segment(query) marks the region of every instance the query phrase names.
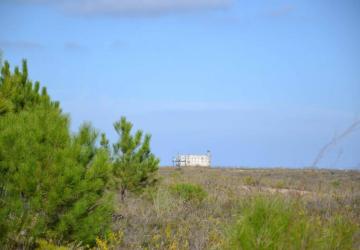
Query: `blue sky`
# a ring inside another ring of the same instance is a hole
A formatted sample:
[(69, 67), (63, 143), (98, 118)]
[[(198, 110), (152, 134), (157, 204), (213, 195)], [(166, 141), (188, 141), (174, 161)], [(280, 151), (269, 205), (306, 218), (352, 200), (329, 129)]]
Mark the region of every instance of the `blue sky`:
[[(360, 2), (355, 0), (293, 1), (178, 0), (1, 0), (0, 5), (0, 46), (4, 57), (13, 65), (20, 64), (22, 57), (28, 60), (31, 78), (46, 85), (51, 96), (61, 102), (64, 111), (70, 114), (74, 131), (84, 121), (91, 121), (96, 128), (107, 133), (112, 140), (117, 139), (112, 127), (114, 121), (125, 115), (139, 128), (152, 134), (153, 151), (161, 158), (161, 165), (171, 164), (172, 157), (178, 153), (203, 153), (208, 149), (213, 152), (213, 165), (230, 166), (261, 166), (300, 167), (309, 166), (322, 146), (344, 130), (360, 116)], [(358, 129), (329, 149), (319, 166), (337, 168), (360, 167), (360, 130)]]

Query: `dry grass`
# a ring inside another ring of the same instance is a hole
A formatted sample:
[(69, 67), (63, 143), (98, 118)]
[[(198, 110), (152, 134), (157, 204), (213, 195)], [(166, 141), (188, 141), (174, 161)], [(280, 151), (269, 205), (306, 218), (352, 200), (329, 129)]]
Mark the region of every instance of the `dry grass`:
[[(260, 194), (268, 196), (280, 196), (285, 199), (300, 202), (305, 206), (308, 215), (323, 221), (329, 220), (335, 216), (340, 215), (350, 221), (357, 231), (353, 237), (353, 249), (360, 249), (360, 171), (314, 170), (264, 169), (217, 169), (195, 168), (178, 169), (170, 168), (161, 168), (159, 172), (161, 180), (157, 188), (150, 189), (140, 196), (128, 196), (124, 202), (119, 202), (118, 213), (114, 218), (114, 231), (123, 236), (116, 244), (108, 244), (110, 248), (121, 249), (222, 249), (227, 241), (229, 226), (234, 224), (241, 208), (241, 204), (255, 196)], [(208, 195), (201, 203), (182, 199), (172, 194), (169, 187), (178, 183), (190, 183), (200, 185)]]

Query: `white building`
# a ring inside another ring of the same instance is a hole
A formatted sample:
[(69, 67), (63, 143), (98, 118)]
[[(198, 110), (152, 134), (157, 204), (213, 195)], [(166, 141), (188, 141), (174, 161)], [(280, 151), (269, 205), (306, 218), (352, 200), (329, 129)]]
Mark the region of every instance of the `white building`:
[(210, 151), (207, 151), (207, 154), (197, 155), (193, 154), (189, 154), (185, 155), (178, 154), (173, 160), (174, 165), (178, 167), (194, 166), (203, 167), (210, 167), (211, 165), (211, 156)]

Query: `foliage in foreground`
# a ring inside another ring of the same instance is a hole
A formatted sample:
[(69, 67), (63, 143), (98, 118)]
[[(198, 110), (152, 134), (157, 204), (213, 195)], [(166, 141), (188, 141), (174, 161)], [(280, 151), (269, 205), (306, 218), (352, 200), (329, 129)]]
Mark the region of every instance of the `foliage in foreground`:
[(266, 197), (262, 195), (258, 195), (245, 202), (241, 207), (236, 223), (230, 227), (226, 246), (227, 249), (240, 249), (247, 250), (256, 249), (260, 250), (273, 249), (353, 249), (354, 237), (357, 226), (338, 214), (327, 219), (309, 216), (301, 203), (293, 200), (288, 200), (283, 197), (277, 196)]
[(112, 175), (112, 167), (109, 163), (109, 157), (104, 150), (98, 150), (95, 146), (97, 134), (89, 125), (84, 125), (76, 135), (71, 136), (69, 129), (69, 120), (45, 92), (38, 94), (39, 88), (38, 82), (34, 87), (31, 81), (27, 79), (27, 67), (24, 61), (22, 73), (17, 69), (11, 74), (7, 63), (3, 69), (0, 85), (2, 105), (2, 113), (0, 117), (0, 169), (1, 177), (0, 188), (1, 192), (0, 223), (0, 237), (1, 243), (11, 248), (23, 247), (28, 248), (32, 247), (38, 238), (47, 238), (59, 242), (80, 241), (85, 244), (94, 242), (96, 236), (105, 232), (109, 227), (111, 221), (112, 207), (112, 195), (109, 191)]
[(41, 88), (40, 92), (40, 83), (36, 81), (34, 85), (28, 78), (28, 69), (26, 61), (23, 61), (21, 70), (16, 66), (13, 74), (10, 70), (10, 66), (8, 62), (5, 62), (3, 67), (1, 68), (0, 85), (0, 116), (5, 114), (11, 112), (17, 113), (24, 110), (30, 110), (40, 104), (48, 106), (54, 108), (58, 108), (59, 104), (58, 102), (51, 101), (49, 96), (45, 87)]
[[(0, 245), (6, 248), (32, 248), (41, 242), (52, 242), (56, 245), (76, 242), (82, 245), (94, 245), (97, 237), (103, 237), (110, 229), (114, 207), (114, 196), (117, 185), (124, 185), (125, 181), (120, 173), (129, 173), (128, 176), (139, 176), (137, 182), (133, 182), (132, 190), (139, 184), (139, 189), (149, 184), (148, 177), (157, 170), (158, 160), (150, 152), (150, 136), (146, 136), (142, 143), (139, 132), (132, 141), (130, 134), (131, 127), (127, 126), (126, 133), (120, 133), (120, 144), (116, 144), (114, 148), (122, 150), (123, 154), (112, 156), (104, 136), (102, 136), (101, 147), (98, 147), (98, 133), (89, 123), (81, 126), (79, 132), (73, 135), (69, 132), (69, 117), (63, 114), (58, 103), (52, 101), (44, 88), (40, 91), (40, 86), (38, 82), (34, 84), (28, 79), (27, 65), (24, 60), (21, 72), (17, 67), (12, 74), (7, 61), (1, 71), (0, 84)], [(129, 125), (124, 117), (119, 126)], [(119, 161), (123, 170), (119, 173)], [(134, 151), (137, 147), (141, 147), (135, 154)]]

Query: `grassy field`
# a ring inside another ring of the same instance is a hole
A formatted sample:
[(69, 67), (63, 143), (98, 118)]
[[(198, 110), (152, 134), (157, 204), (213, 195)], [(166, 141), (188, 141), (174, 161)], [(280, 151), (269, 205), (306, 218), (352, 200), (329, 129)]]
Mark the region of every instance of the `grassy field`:
[(360, 171), (320, 170), (258, 169), (219, 169), (193, 168), (179, 169), (162, 167), (159, 171), (159, 185), (140, 195), (128, 195), (124, 201), (119, 201), (118, 211), (114, 218), (114, 232), (105, 240), (98, 240), (98, 247), (104, 249), (108, 248), (121, 249), (360, 249)]

